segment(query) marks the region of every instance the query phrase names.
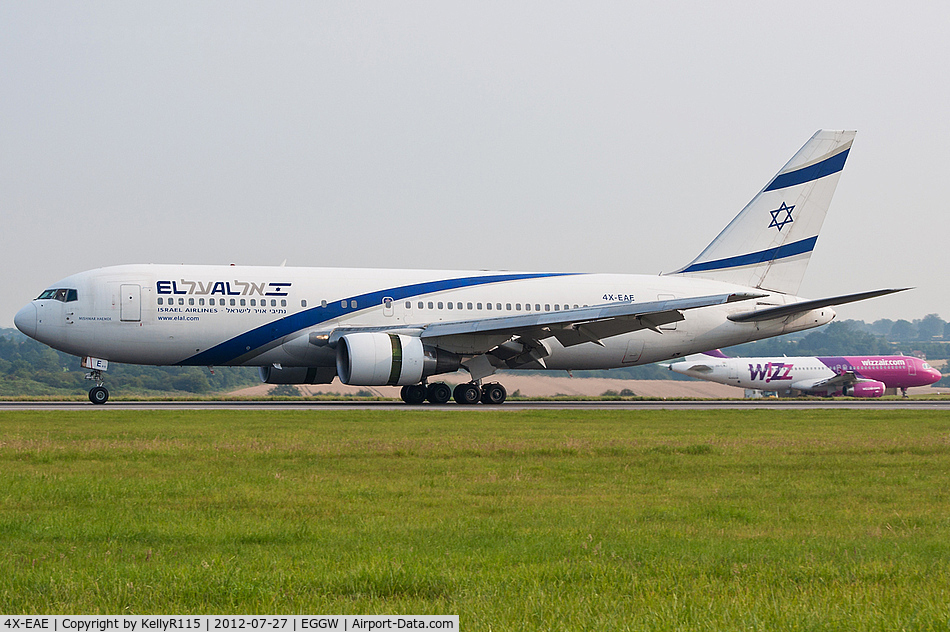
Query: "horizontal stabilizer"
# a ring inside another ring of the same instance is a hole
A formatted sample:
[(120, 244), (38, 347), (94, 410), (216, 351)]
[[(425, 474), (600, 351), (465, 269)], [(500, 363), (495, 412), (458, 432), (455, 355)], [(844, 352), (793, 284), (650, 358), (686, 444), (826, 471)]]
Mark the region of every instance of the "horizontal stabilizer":
[(912, 288), (898, 288), (896, 289), (885, 289), (814, 300), (803, 301), (797, 303), (730, 315), (728, 319), (734, 322), (754, 322), (784, 318), (791, 315), (803, 313), (813, 310), (831, 306), (845, 304), (903, 291)]

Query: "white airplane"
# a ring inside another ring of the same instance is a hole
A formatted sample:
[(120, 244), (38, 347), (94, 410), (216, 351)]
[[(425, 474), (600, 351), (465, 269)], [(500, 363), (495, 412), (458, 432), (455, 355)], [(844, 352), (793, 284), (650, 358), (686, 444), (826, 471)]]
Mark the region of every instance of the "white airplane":
[[(109, 399), (102, 379), (109, 362), (162, 365), (259, 366), (263, 382), (275, 384), (329, 383), (337, 376), (345, 385), (400, 385), (406, 403), (457, 401), (464, 404), (504, 402), (507, 393), (502, 385), (483, 381), (500, 369), (603, 369), (644, 364), (824, 325), (836, 316), (831, 306), (899, 291), (893, 288), (807, 301), (796, 294), (854, 138), (854, 131), (818, 131), (694, 261), (668, 275), (648, 275), (174, 265), (122, 265), (81, 272), (54, 283), (14, 316), (21, 332), (56, 349), (79, 356), (97, 384), (88, 394), (95, 404)], [(429, 383), (429, 377), (464, 368), (472, 380), (451, 390), (444, 382)]]
[(775, 391), (793, 390), (822, 395), (844, 395), (862, 398), (881, 397), (886, 388), (899, 388), (906, 398), (908, 387), (929, 385), (942, 379), (941, 373), (922, 360), (914, 357), (897, 355), (879, 356), (771, 357), (728, 357), (719, 350), (688, 356), (682, 361), (667, 365), (670, 370), (688, 376), (742, 388)]

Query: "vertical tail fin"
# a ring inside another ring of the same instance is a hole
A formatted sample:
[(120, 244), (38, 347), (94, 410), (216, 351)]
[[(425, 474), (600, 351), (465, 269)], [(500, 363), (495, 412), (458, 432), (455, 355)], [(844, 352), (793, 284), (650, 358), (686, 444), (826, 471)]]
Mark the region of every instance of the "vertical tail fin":
[(812, 137), (712, 242), (686, 267), (674, 273), (701, 277), (790, 294), (797, 293), (856, 132), (820, 130)]

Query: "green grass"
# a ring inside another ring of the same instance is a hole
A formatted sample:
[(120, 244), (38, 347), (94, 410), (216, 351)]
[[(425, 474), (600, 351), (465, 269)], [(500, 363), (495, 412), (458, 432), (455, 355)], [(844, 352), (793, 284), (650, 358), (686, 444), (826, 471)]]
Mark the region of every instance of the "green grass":
[(752, 630), (947, 630), (950, 618), (950, 417), (932, 411), (454, 411), (96, 411), (0, 413), (0, 612), (145, 614), (264, 613), (458, 613), (464, 630), (560, 629)]

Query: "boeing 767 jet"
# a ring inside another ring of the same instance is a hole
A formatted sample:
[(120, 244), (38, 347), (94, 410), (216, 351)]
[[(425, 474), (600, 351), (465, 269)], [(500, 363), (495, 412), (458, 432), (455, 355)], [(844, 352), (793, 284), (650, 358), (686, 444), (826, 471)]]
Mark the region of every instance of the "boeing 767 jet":
[[(257, 366), (263, 381), (272, 384), (316, 384), (339, 379), (347, 385), (401, 385), (402, 399), (409, 404), (444, 403), (453, 397), (459, 404), (500, 404), (507, 398), (504, 385), (486, 380), (500, 370), (539, 369), (604, 369), (645, 364), (824, 325), (836, 316), (831, 306), (899, 291), (886, 289), (811, 300), (796, 296), (855, 135), (853, 131), (818, 131), (695, 259), (678, 271), (663, 275), (467, 271), (142, 264), (112, 266), (78, 273), (52, 284), (15, 315), (15, 324), (23, 333), (56, 349), (79, 356), (96, 386), (89, 393), (92, 403), (105, 403), (109, 396), (102, 380), (110, 362), (160, 365)], [(471, 379), (453, 389), (433, 377), (462, 369)]]

